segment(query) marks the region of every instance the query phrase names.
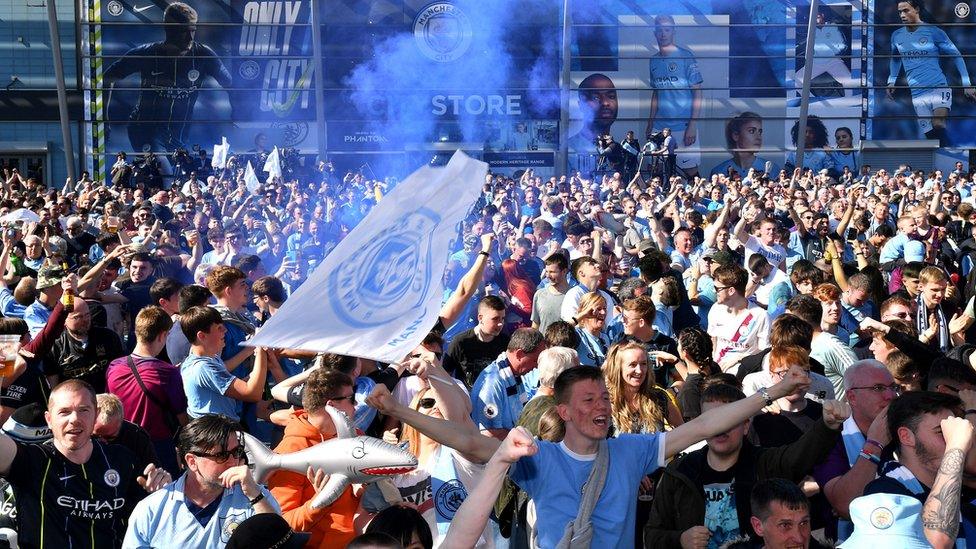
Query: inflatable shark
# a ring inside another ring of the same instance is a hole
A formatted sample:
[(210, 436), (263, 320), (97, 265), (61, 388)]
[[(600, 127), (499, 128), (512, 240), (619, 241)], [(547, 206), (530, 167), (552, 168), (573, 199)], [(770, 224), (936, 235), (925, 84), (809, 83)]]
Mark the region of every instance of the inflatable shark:
[(321, 469), (330, 476), (325, 487), (312, 499), (311, 506), (318, 509), (329, 505), (335, 501), (350, 484), (361, 484), (414, 470), (418, 464), (416, 457), (400, 447), (373, 437), (357, 436), (353, 424), (344, 413), (329, 406), (325, 407), (336, 427), (337, 437), (294, 453), (280, 454), (270, 451), (260, 440), (242, 432), (249, 465), (257, 482), (264, 483), (272, 472), (282, 469), (305, 475), (308, 468)]

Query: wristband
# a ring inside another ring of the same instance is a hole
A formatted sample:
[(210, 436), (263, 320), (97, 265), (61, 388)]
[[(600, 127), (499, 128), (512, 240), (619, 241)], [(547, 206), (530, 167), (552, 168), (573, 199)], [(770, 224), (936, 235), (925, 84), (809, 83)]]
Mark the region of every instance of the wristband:
[(867, 453), (862, 450), (859, 454), (859, 457), (863, 458), (868, 460), (876, 465), (880, 464), (880, 459), (879, 457), (869, 453)]
[[(865, 443), (868, 444), (872, 445), (876, 447), (880, 450), (883, 451), (884, 447), (881, 443), (872, 439), (866, 439)], [(969, 410), (972, 412), (976, 413), (976, 410)]]
[(770, 396), (767, 388), (763, 387), (758, 390), (758, 394), (765, 400), (765, 404), (767, 407), (772, 405), (774, 401)]
[(483, 256), (487, 257), (490, 257), (490, 253), (486, 251), (482, 251), (477, 254)]
[(259, 495), (254, 498), (249, 500), (250, 505), (253, 506), (258, 503), (264, 499), (265, 499), (265, 496), (263, 492), (260, 492)]

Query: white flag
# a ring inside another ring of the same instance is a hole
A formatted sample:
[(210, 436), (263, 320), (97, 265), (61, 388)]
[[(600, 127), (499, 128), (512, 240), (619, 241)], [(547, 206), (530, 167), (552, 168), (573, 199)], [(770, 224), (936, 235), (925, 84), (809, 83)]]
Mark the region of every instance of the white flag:
[(221, 169), (225, 168), (227, 158), (229, 154), (229, 144), (226, 137), (222, 137), (222, 144), (214, 144), (211, 166), (215, 169)]
[(456, 237), (457, 227), (478, 198), (487, 172), (487, 164), (473, 159), (458, 150), (444, 168), (423, 167), (404, 180), (371, 211), (367, 216), (325, 259), (273, 317), (249, 340), (248, 345), (337, 353), (389, 362), (399, 361), (419, 344), (437, 321), (444, 289), (443, 272), (448, 260), (451, 241)]
[(263, 168), (263, 171), (269, 173), (269, 178), (281, 178), (282, 174), (278, 149), (275, 146), (273, 150), (269, 155)]
[(244, 176), (244, 181), (247, 188), (251, 194), (256, 194), (259, 192), (261, 184), (256, 175), (250, 161), (248, 161)]

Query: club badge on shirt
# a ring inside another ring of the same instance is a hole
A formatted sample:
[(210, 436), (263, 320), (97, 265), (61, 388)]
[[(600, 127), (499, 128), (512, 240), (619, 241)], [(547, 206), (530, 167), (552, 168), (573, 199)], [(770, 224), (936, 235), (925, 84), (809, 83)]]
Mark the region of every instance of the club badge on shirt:
[(116, 470), (112, 469), (107, 469), (104, 475), (104, 482), (109, 486), (114, 488), (118, 486), (120, 482), (120, 475)]

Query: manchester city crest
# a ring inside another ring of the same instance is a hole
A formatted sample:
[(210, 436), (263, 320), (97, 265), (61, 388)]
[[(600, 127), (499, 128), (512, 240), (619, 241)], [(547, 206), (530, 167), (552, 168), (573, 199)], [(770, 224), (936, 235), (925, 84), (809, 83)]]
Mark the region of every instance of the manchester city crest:
[(226, 516), (219, 516), (218, 519), (223, 523), (221, 529), (221, 541), (224, 543), (228, 542), (230, 538), (239, 525), (248, 517), (246, 513), (242, 511), (232, 511)]
[(467, 52), (471, 45), (473, 37), (472, 25), (466, 14), (457, 6), (449, 2), (433, 2), (420, 10), (414, 21), (413, 29), (415, 40), (419, 49), (426, 57), (439, 62), (448, 62), (456, 60)]
[(458, 479), (452, 479), (442, 484), (438, 489), (434, 497), (437, 514), (444, 519), (451, 520), (462, 505), (467, 496), (467, 492), (463, 484)]
[(246, 80), (253, 80), (260, 76), (260, 66), (255, 60), (245, 60), (239, 65), (238, 70), (241, 77)]
[(104, 478), (103, 479), (106, 484), (111, 487), (117, 487), (120, 482), (120, 475), (116, 470), (112, 469), (108, 469), (104, 474)]
[(430, 241), (442, 217), (426, 207), (403, 215), (396, 227), (365, 240), (362, 248), (332, 272), (327, 280), (327, 293), (332, 307), (337, 316), (354, 328), (366, 328), (384, 324), (405, 315), (417, 315), (416, 309), (426, 303), (432, 280)]

